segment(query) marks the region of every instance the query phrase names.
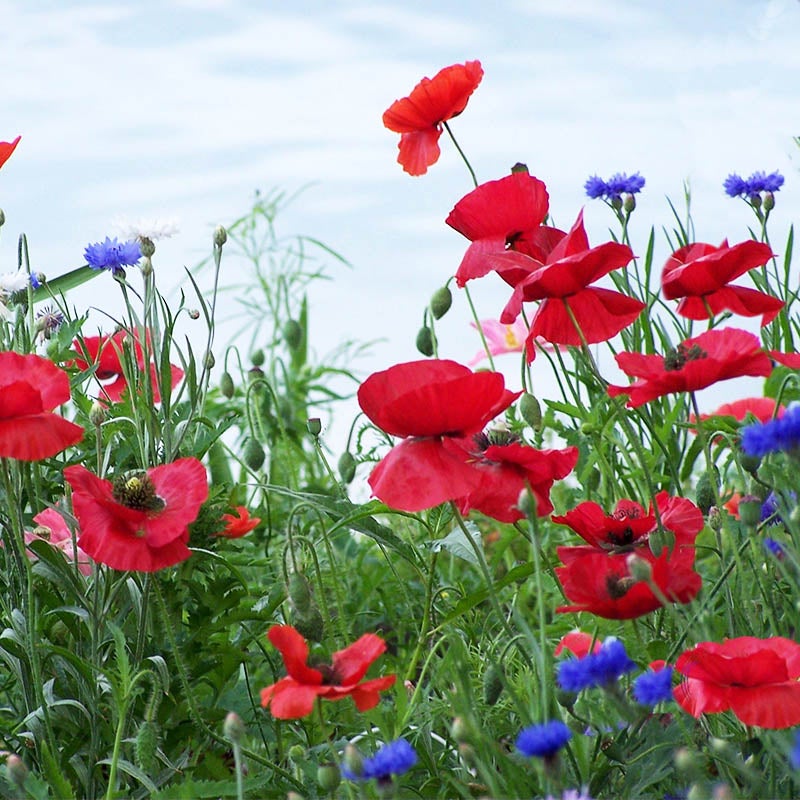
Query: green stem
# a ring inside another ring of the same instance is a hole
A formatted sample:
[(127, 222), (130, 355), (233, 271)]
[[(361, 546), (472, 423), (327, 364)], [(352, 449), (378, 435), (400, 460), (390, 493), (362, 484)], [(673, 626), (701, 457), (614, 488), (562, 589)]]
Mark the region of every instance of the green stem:
[(474, 171), (470, 163), (462, 149), (455, 138), (446, 120), (443, 124), (444, 129), (446, 130), (458, 152), (465, 164), (469, 172), (475, 187), (477, 188), (478, 182)]
[(439, 551), (434, 550), (431, 555), (428, 579), (426, 586), (426, 593), (422, 619), (416, 647), (407, 667), (404, 680), (409, 681), (412, 679), (423, 649), (428, 646), (427, 640), (430, 627), (434, 579), (435, 579), (436, 565)]

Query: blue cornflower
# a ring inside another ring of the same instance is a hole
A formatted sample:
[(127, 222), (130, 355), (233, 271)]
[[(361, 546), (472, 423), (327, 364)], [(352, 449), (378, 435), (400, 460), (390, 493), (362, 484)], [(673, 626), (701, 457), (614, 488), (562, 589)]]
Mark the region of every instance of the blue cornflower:
[(769, 453), (789, 450), (800, 446), (800, 404), (791, 404), (781, 418), (762, 423), (756, 423), (745, 426), (741, 429), (741, 448), (748, 455), (761, 457)]
[(614, 683), (621, 675), (634, 669), (636, 665), (628, 656), (622, 643), (614, 637), (608, 637), (597, 652), (578, 659), (571, 659), (560, 664), (558, 668), (557, 679), (559, 686), (566, 691), (579, 692), (587, 688), (608, 686)]
[(672, 699), (672, 679), (673, 667), (667, 666), (655, 671), (650, 670), (642, 674), (635, 679), (633, 686), (633, 695), (637, 702), (642, 705), (653, 706)]
[(370, 758), (364, 759), (362, 772), (359, 776), (352, 772), (347, 766), (343, 766), (342, 773), (348, 780), (367, 780), (371, 779), (386, 780), (393, 775), (403, 774), (416, 764), (418, 759), (416, 752), (406, 739), (400, 738), (383, 746)]
[(795, 734), (794, 745), (789, 755), (790, 765), (796, 770), (800, 770), (800, 729)]
[[(773, 490), (767, 497), (761, 507), (760, 522), (770, 521), (768, 524), (773, 525), (783, 524), (784, 522), (779, 513), (779, 506), (781, 499)], [(788, 497), (792, 505), (796, 505), (797, 501), (797, 496), (795, 492), (789, 492)]]
[(775, 193), (784, 185), (784, 177), (777, 171), (767, 174), (763, 171), (756, 171), (746, 179), (734, 173), (730, 174), (723, 183), (724, 191), (731, 197), (749, 197), (765, 192)]
[(769, 537), (766, 537), (763, 541), (763, 546), (770, 554), (779, 559), (784, 557), (785, 553), (783, 545), (776, 540)]
[(116, 273), (121, 271), (123, 267), (136, 265), (141, 257), (140, 245), (135, 239), (119, 243), (116, 238), (112, 239), (106, 237), (105, 241), (88, 245), (84, 252), (84, 256), (90, 268), (98, 270), (106, 269)]
[(562, 721), (554, 720), (543, 724), (533, 725), (522, 730), (516, 739), (516, 747), (526, 757), (537, 757), (547, 759), (552, 758), (569, 740), (572, 736), (572, 732)]
[(629, 176), (625, 173), (615, 173), (607, 182), (595, 175), (590, 177), (586, 182), (584, 186), (587, 196), (593, 199), (602, 198), (610, 201), (621, 199), (621, 194), (635, 194), (641, 191), (645, 184), (645, 180), (638, 172)]

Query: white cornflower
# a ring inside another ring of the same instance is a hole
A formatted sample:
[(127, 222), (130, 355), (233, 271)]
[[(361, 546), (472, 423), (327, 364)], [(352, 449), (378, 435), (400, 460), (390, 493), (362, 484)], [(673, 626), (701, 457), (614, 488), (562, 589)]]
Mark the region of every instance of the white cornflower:
[(179, 226), (176, 218), (141, 218), (137, 220), (132, 220), (122, 217), (118, 217), (113, 221), (113, 225), (125, 239), (131, 239), (156, 241), (160, 239), (170, 238), (179, 232)]
[(7, 296), (26, 289), (29, 284), (30, 277), (26, 270), (20, 269), (19, 271), (0, 274), (0, 295)]

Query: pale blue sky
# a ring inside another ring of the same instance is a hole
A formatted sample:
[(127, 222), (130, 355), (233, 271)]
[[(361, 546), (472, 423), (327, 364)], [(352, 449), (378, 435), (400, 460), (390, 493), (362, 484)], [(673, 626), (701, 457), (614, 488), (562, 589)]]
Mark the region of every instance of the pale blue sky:
[[(468, 174), (443, 138), (443, 158), (423, 178), (409, 178), (395, 162), (397, 137), (381, 127), (381, 112), (423, 77), (450, 63), (479, 58), (487, 74), (466, 110), (452, 125), (482, 181), (500, 177), (518, 160), (548, 184), (555, 223), (569, 227), (583, 204), (592, 243), (600, 243), (611, 220), (605, 207), (582, 196), (588, 175), (640, 171), (647, 179), (633, 228), (642, 252), (649, 227), (671, 224), (664, 195), (680, 200), (684, 178), (692, 184), (698, 240), (744, 239), (751, 218), (743, 203), (725, 198), (720, 185), (730, 171), (779, 170), (787, 177), (772, 219), (779, 250), (791, 220), (800, 220), (800, 155), (790, 138), (800, 133), (800, 4), (794, 0), (517, 0), (491, 4), (480, 2), (246, 2), (242, 0), (1, 2), (0, 72), (3, 76), (1, 139), (24, 138), (0, 174), (0, 203), (8, 218), (0, 240), (0, 271), (13, 270), (18, 232), (27, 232), (36, 267), (51, 276), (82, 263), (83, 246), (110, 233), (114, 217), (178, 216), (182, 234), (159, 246), (156, 262), (163, 288), (179, 282), (182, 264), (192, 265), (207, 253), (212, 227), (245, 211), (255, 189), (310, 187), (284, 215), (283, 233), (309, 233), (329, 243), (354, 265), (314, 292), (312, 342), (323, 352), (338, 338), (387, 338), (359, 365), (363, 373), (416, 357), (413, 340), (430, 293), (455, 271), (466, 242), (442, 223), (454, 203), (471, 188)], [(440, 326), (443, 354), (466, 361), (478, 348), (461, 309)], [(474, 288), (481, 316), (498, 315), (507, 294), (491, 277)], [(106, 295), (100, 279), (74, 300), (78, 303), (116, 304), (114, 289)]]

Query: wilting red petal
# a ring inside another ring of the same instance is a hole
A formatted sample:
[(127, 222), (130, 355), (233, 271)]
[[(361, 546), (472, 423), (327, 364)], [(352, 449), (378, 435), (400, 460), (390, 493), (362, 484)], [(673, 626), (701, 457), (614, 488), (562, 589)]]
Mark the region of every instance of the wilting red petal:
[(402, 134), (398, 146), (399, 151), (397, 161), (403, 168), (406, 173), (413, 176), (419, 176), (425, 174), (428, 168), (438, 161), (440, 154), (439, 139), (442, 132), (435, 128), (429, 128), (425, 130)]
[(0, 167), (2, 167), (12, 154), (22, 137), (18, 136), (10, 142), (0, 142)]
[(732, 285), (728, 285), (701, 297), (689, 296), (682, 299), (677, 308), (677, 312), (688, 319), (703, 320), (727, 311), (746, 317), (762, 316), (761, 325), (764, 326), (770, 322), (779, 314), (785, 303), (777, 298), (754, 289)]
[(480, 485), (483, 476), (475, 467), (452, 453), (438, 438), (407, 439), (395, 446), (373, 470), (368, 480), (374, 495), (391, 508), (413, 512), (431, 508), (445, 502), (466, 496)]
[(251, 517), (248, 509), (244, 506), (236, 506), (234, 514), (223, 514), (222, 519), (226, 524), (225, 528), (221, 531), (219, 535), (229, 538), (240, 538), (256, 528), (261, 521), (260, 518)]
[(332, 659), (332, 665), (341, 685), (346, 686), (360, 681), (366, 673), (369, 667), (386, 649), (385, 642), (375, 634), (364, 634), (355, 642), (344, 649), (333, 654)]

